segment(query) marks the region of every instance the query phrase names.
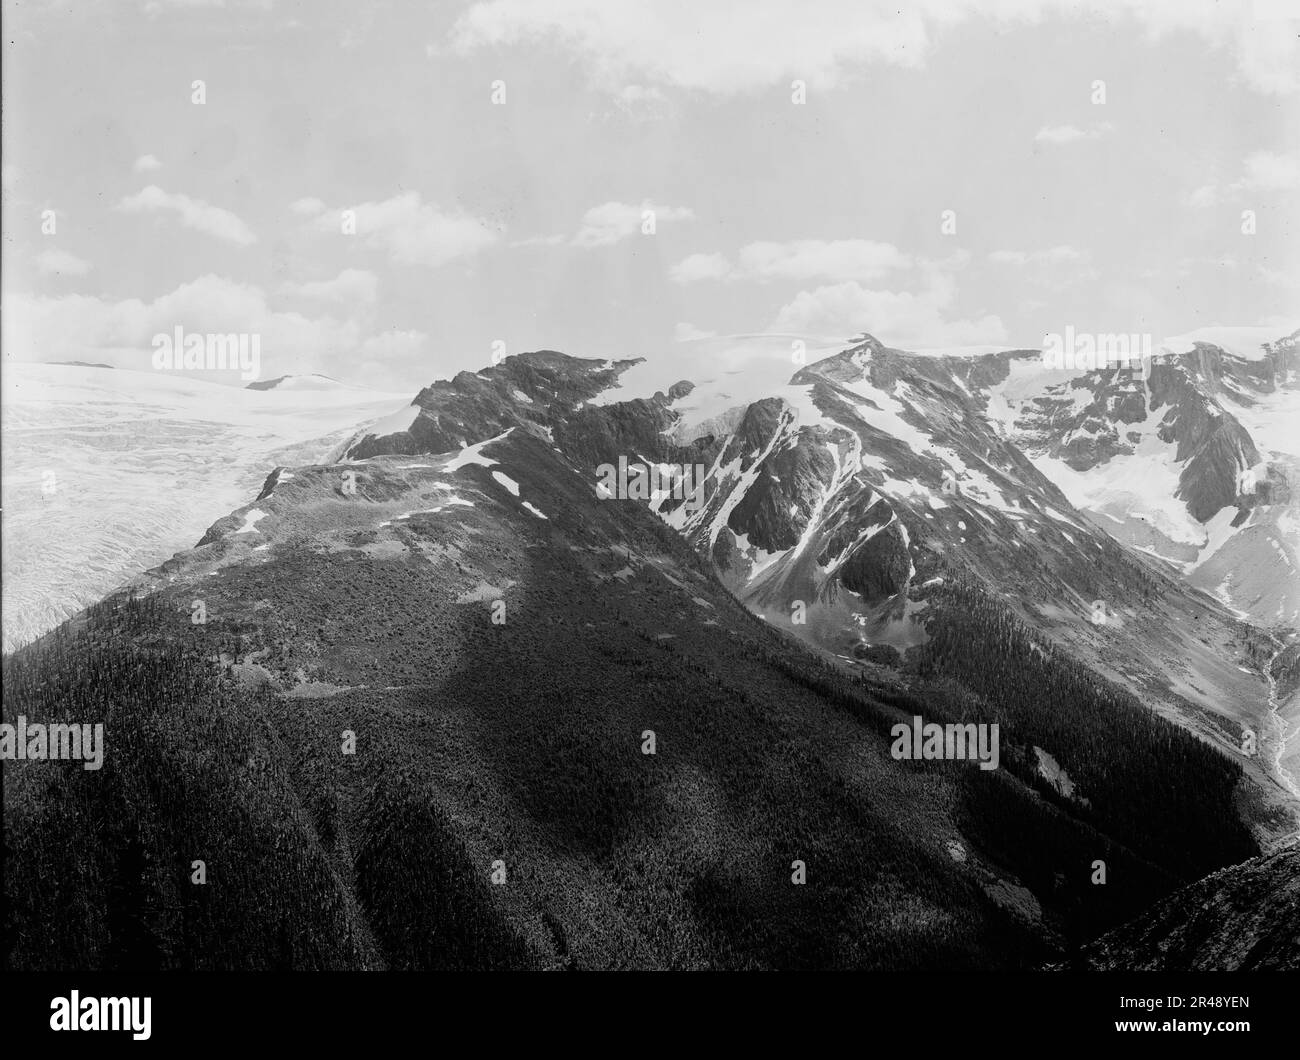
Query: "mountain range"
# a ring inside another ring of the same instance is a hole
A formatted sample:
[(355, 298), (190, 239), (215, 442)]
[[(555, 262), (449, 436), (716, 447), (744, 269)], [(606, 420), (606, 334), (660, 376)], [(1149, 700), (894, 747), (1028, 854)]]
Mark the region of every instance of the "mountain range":
[[(50, 774), (31, 761), (5, 767), (8, 955), (18, 967), (712, 967), (1033, 968), (1051, 965), (1163, 966), (1250, 965), (1190, 941), (1178, 895), (1248, 885), (1260, 859), (1296, 838), (1300, 640), (1297, 636), (1293, 481), (1297, 334), (1243, 350), (1196, 340), (1143, 366), (1062, 375), (1032, 350), (925, 356), (864, 337), (740, 402), (709, 380), (659, 380), (646, 389), (644, 363), (531, 352), (433, 384), (350, 432), (334, 432), (312, 462), (276, 460), (259, 489), (184, 550), (8, 657), (4, 717), (104, 719), (111, 739), (103, 770)], [(1001, 768), (895, 757), (890, 734), (912, 720), (999, 726)], [(639, 465), (671, 484), (698, 467), (698, 494), (610, 495), (600, 469)], [(1294, 960), (1300, 937), (1272, 925), (1269, 962)]]

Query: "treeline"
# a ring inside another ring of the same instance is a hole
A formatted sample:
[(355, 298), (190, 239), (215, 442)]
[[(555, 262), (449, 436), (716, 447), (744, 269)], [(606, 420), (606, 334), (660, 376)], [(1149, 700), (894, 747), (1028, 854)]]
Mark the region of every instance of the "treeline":
[[(973, 692), (968, 711), (977, 720), (999, 723), (1002, 741), (1043, 748), (1061, 764), (1088, 804), (1072, 803), (1069, 811), (1186, 881), (1258, 854), (1258, 848), (1234, 806), (1234, 796), (1243, 771), (1240, 765), (1182, 728), (1156, 715), (1127, 691), (1102, 678), (1028, 632), (1011, 610), (958, 572), (949, 572), (942, 587), (930, 598), (937, 615), (926, 625), (931, 640), (916, 652), (915, 671), (921, 678), (951, 677)], [(1008, 763), (1025, 780), (1056, 797), (1038, 776), (1035, 757), (1027, 754)]]

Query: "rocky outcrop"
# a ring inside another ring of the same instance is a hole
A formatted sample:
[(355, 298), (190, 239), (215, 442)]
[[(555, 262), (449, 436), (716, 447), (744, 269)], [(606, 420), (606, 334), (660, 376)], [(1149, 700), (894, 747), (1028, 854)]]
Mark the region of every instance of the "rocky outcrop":
[(1300, 971), (1300, 845), (1224, 869), (1180, 890), (1140, 917), (1085, 947), (1080, 964), (1091, 970), (1176, 971)]

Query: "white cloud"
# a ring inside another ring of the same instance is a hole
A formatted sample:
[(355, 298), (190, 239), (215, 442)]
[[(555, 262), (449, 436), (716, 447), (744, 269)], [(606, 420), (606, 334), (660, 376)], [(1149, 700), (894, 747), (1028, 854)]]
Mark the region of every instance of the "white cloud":
[(1280, 191), (1294, 191), (1300, 188), (1300, 152), (1285, 154), (1266, 151), (1257, 151), (1248, 156), (1244, 163), (1244, 174), (1234, 187), (1249, 190)]
[(996, 250), (987, 255), (987, 260), (990, 264), (1015, 268), (1028, 268), (1027, 281), (1047, 290), (1059, 293), (1067, 291), (1083, 282), (1097, 280), (1100, 276), (1098, 270), (1090, 265), (1091, 253), (1069, 245), (1059, 245), (1054, 247), (1034, 251), (1012, 250)]
[(1059, 144), (1068, 143), (1085, 138), (1087, 134), (1083, 130), (1071, 125), (1063, 126), (1045, 126), (1039, 129), (1035, 136), (1035, 141)]
[(127, 196), (117, 204), (116, 209), (130, 213), (152, 213), (168, 211), (176, 214), (184, 226), (238, 245), (248, 245), (256, 242), (256, 237), (242, 220), (232, 212), (181, 194), (170, 194), (155, 185), (150, 185), (134, 196)]
[[(1181, 276), (1190, 274), (1193, 270), (1205, 267), (1221, 269), (1236, 269), (1240, 267), (1240, 262), (1229, 253), (1217, 256), (1185, 256), (1178, 259), (1175, 268), (1176, 274)], [(1169, 275), (1169, 266), (1162, 269), (1152, 271), (1151, 276)]]
[(1097, 139), (1113, 131), (1115, 126), (1108, 122), (1100, 122), (1085, 130), (1072, 125), (1050, 126), (1045, 126), (1039, 129), (1035, 136), (1035, 142), (1063, 145), (1084, 139)]
[(390, 329), (367, 338), (359, 347), (360, 365), (356, 368), (358, 378), (365, 380), (368, 385), (400, 390), (405, 387), (412, 374), (408, 369), (412, 362), (425, 357), (428, 335), (422, 331)]
[(1300, 268), (1290, 271), (1285, 271), (1273, 269), (1260, 265), (1258, 272), (1261, 280), (1267, 284), (1291, 291), (1300, 291)]
[(391, 367), (392, 362), (403, 362), (418, 354), (422, 353), (428, 337), (426, 333), (416, 330), (405, 330), (391, 329), (376, 334), (366, 339), (360, 346), (360, 354), (370, 362), (381, 363)]
[(451, 50), (465, 55), (482, 48), (543, 43), (565, 47), (585, 59), (595, 83), (611, 89), (630, 82), (659, 84), (728, 95), (786, 87), (793, 78), (805, 79), (812, 90), (833, 88), (857, 76), (872, 63), (919, 68), (944, 32), (976, 16), (1002, 26), (1049, 22), (1069, 33), (1073, 20), (1102, 20), (1143, 30), (1150, 40), (1175, 32), (1194, 32), (1211, 48), (1231, 54), (1239, 80), (1256, 91), (1279, 94), (1300, 91), (1300, 46), (1290, 25), (1245, 13), (1237, 5), (1206, 0), (913, 0), (905, 6), (884, 0), (826, 0), (797, 5), (785, 0), (748, 0), (740, 17), (732, 0), (694, 0), (690, 3), (666, 3), (661, 0), (481, 0), (459, 17), (450, 34)]
[(630, 84), (622, 87), (616, 94), (616, 99), (621, 103), (633, 106), (638, 104), (663, 102), (666, 98), (658, 88), (652, 86), (648, 87), (642, 85)]
[(640, 206), (612, 201), (590, 209), (584, 214), (579, 231), (572, 240), (572, 245), (589, 248), (610, 245), (640, 232), (651, 213), (657, 231), (658, 225), (666, 221), (691, 220), (694, 216), (693, 211), (684, 207), (658, 206), (647, 201)]
[[(163, 18), (171, 11), (187, 14), (193, 12), (224, 9), (238, 13), (245, 17), (271, 14), (275, 9), (276, 0), (136, 0), (143, 15), (151, 19)], [(289, 27), (296, 27), (299, 23), (295, 20), (289, 20), (285, 25)]]
[(341, 302), (360, 306), (373, 304), (377, 298), (378, 280), (374, 273), (365, 270), (345, 269), (335, 278), (331, 280), (300, 283), (285, 283), (281, 289), (284, 294), (316, 300)]
[(1078, 263), (1087, 261), (1089, 257), (1088, 253), (1068, 245), (1060, 245), (1049, 249), (1034, 251), (1023, 251), (1001, 250), (990, 253), (988, 259), (990, 263), (1016, 266), (1033, 265), (1037, 266), (1048, 265)]
[(161, 168), (161, 163), (156, 157), (151, 154), (146, 154), (136, 159), (133, 165), (133, 172), (140, 173), (154, 171)]
[(761, 279), (810, 279), (818, 277), (864, 280), (875, 280), (889, 271), (909, 267), (913, 261), (891, 244), (860, 240), (799, 240), (785, 243), (755, 242), (743, 247), (739, 253), (739, 266), (744, 274)]
[(518, 247), (547, 246), (553, 246), (563, 244), (568, 241), (568, 237), (561, 235), (554, 235), (550, 236), (537, 236), (513, 241), (508, 245), (513, 248)]
[(844, 338), (865, 331), (890, 344), (902, 347), (932, 347), (995, 344), (1006, 342), (1008, 332), (999, 317), (989, 314), (976, 319), (943, 319), (955, 296), (955, 285), (950, 278), (931, 271), (926, 287), (918, 292), (869, 289), (853, 280), (801, 292), (779, 311), (769, 331), (823, 335)]
[(322, 212), (325, 208), (325, 203), (317, 197), (306, 197), (294, 201), (289, 207), (292, 213), (304, 216), (313, 216)]
[(65, 250), (51, 247), (44, 250), (35, 257), (38, 272), (42, 275), (58, 275), (81, 276), (85, 275), (92, 270), (91, 264)]
[(1260, 192), (1293, 191), (1300, 187), (1300, 151), (1288, 154), (1261, 150), (1252, 153), (1244, 159), (1242, 176), (1224, 189), (1211, 185), (1201, 186), (1185, 197), (1184, 202), (1190, 207), (1203, 209), (1216, 205), (1227, 196), (1239, 199), (1243, 192)]
[(626, 0), (493, 0), (473, 5), (453, 26), (451, 44), (462, 55), (482, 47), (551, 41), (567, 46), (587, 58), (596, 82), (611, 88), (631, 82), (664, 84), (728, 94), (768, 87), (797, 76), (826, 84), (839, 79), (850, 65), (872, 56), (915, 66), (929, 42), (922, 18), (895, 18), (893, 10), (877, 15), (861, 6), (830, 3), (793, 6), (783, 0), (750, 0), (740, 18), (733, 4), (703, 1), (690, 4), (657, 4)]
[(45, 360), (70, 358), (100, 360), (99, 351), (120, 351), (122, 366), (147, 369), (154, 335), (173, 332), (179, 324), (186, 332), (259, 335), (264, 376), (330, 370), (335, 364), (346, 367), (355, 362), (355, 351), (364, 339), (364, 330), (356, 317), (310, 316), (271, 309), (262, 289), (210, 273), (149, 301), (133, 298), (117, 300), (79, 295), (52, 297), (15, 293), (6, 294), (0, 316), (5, 322), (6, 353), (17, 350), (24, 359)]
[(688, 256), (670, 269), (670, 278), (677, 283), (690, 283), (706, 280), (722, 280), (734, 277), (734, 269), (724, 254), (717, 253), (711, 254), (696, 253)]
[(674, 332), (674, 342), (686, 342), (715, 337), (717, 332), (700, 329), (687, 322), (680, 322), (675, 325)]
[(707, 280), (772, 280), (851, 279), (865, 281), (877, 279), (893, 270), (910, 268), (915, 261), (891, 244), (862, 240), (797, 240), (784, 242), (757, 241), (740, 248), (734, 267), (723, 254), (692, 254), (674, 266), (670, 274), (674, 282), (685, 283)]
[(671, 101), (658, 87), (635, 84), (629, 84), (622, 87), (612, 94), (613, 109), (604, 113), (605, 118), (616, 114), (626, 120), (639, 121), (650, 121), (662, 119), (671, 114), (673, 109)]
[[(472, 256), (497, 241), (497, 235), (488, 228), (485, 222), (465, 214), (444, 212), (432, 204), (423, 203), (418, 192), (411, 191), (379, 202), (367, 202), (349, 207), (356, 216), (356, 237), (372, 247), (384, 250), (397, 264), (412, 264), (436, 267), (458, 259)], [(340, 210), (317, 216), (313, 223), (316, 230), (338, 234), (341, 230)]]

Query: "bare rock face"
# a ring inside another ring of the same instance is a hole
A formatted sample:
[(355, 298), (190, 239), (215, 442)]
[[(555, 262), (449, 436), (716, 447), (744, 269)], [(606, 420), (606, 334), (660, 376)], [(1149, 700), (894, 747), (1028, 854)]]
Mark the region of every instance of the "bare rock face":
[(1170, 408), (1160, 426), (1160, 440), (1176, 445), (1175, 460), (1186, 463), (1180, 475), (1179, 498), (1185, 501), (1190, 515), (1204, 523), (1222, 508), (1234, 503), (1239, 495), (1238, 477), (1241, 470), (1258, 463), (1259, 455), (1252, 440), (1239, 421), (1196, 385), (1190, 374), (1181, 367), (1158, 364), (1152, 367), (1150, 383), (1151, 405), (1157, 409), (1166, 405)]
[(750, 543), (768, 552), (774, 552), (790, 548), (798, 543), (814, 511), (815, 499), (829, 487), (834, 471), (834, 461), (825, 447), (818, 444), (797, 444), (792, 447), (782, 448), (761, 465), (755, 482), (732, 511), (728, 524), (735, 532), (747, 534)]
[(1182, 971), (1300, 971), (1300, 845), (1224, 869), (1180, 890), (1142, 916), (1085, 947), (1083, 955), (1084, 966), (1094, 970)]
[(907, 585), (911, 568), (907, 544), (900, 524), (895, 521), (855, 550), (841, 568), (840, 580), (845, 587), (871, 602), (901, 592)]
[(1141, 426), (1156, 420), (1155, 432), (1160, 441), (1173, 448), (1172, 459), (1182, 465), (1177, 496), (1194, 519), (1203, 523), (1237, 500), (1239, 473), (1261, 459), (1247, 431), (1198, 378), (1188, 357), (1150, 364), (1149, 380), (1128, 369), (1105, 369), (1050, 384), (1022, 407), (1014, 423), (1013, 437), (1029, 452), (1058, 459), (1074, 472), (1087, 473), (1113, 460), (1133, 455), (1143, 441)]
[(423, 389), (414, 400), (422, 411), (406, 430), (387, 435), (364, 434), (347, 449), (348, 458), (361, 459), (377, 455), (445, 452), (482, 441), (515, 426), (542, 433), (600, 393), (616, 385), (620, 373), (637, 363), (636, 359), (611, 362), (572, 357), (552, 351), (537, 351), (507, 357), (500, 363), (474, 373), (462, 371), (449, 381), (443, 379)]

